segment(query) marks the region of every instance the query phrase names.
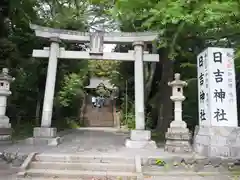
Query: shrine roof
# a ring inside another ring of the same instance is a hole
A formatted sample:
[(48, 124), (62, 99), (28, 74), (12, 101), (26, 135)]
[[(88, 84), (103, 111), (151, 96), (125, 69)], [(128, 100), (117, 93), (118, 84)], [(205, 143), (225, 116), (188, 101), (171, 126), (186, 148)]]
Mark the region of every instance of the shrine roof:
[(113, 87), (115, 86), (111, 84), (109, 79), (105, 78), (97, 77), (92, 77), (90, 80), (90, 82), (88, 86), (85, 86), (86, 89), (95, 89), (101, 84), (103, 84), (106, 88), (111, 89), (115, 88)]

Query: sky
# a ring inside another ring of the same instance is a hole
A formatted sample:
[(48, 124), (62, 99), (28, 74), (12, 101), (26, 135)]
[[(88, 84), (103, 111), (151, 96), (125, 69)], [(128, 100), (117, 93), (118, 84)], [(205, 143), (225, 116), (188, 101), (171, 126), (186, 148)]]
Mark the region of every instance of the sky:
[(104, 44), (104, 52), (112, 52), (116, 45), (117, 44)]

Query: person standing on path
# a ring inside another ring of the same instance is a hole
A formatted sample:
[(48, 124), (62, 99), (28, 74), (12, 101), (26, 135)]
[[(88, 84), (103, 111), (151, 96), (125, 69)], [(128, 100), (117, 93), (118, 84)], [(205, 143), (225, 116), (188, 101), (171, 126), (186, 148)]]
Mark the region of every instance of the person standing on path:
[(92, 96), (92, 107), (95, 107), (96, 105), (96, 97)]

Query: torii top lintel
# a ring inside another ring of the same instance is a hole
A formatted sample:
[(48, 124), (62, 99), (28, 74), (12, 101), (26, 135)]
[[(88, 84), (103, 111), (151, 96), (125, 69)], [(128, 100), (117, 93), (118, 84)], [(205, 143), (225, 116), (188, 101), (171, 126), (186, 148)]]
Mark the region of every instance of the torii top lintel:
[[(30, 24), (30, 28), (35, 31), (36, 36), (45, 38), (49, 38), (56, 37), (64, 41), (81, 42), (90, 42), (90, 37), (92, 33), (88, 32), (82, 32), (69, 30), (59, 29), (50, 28), (36, 25), (32, 24)], [(104, 38), (104, 43), (131, 43), (140, 41), (148, 43), (150, 43), (156, 39), (157, 39), (158, 35), (158, 33), (154, 32), (135, 32), (131, 33), (121, 32), (114, 32), (108, 33), (104, 32), (103, 34)]]

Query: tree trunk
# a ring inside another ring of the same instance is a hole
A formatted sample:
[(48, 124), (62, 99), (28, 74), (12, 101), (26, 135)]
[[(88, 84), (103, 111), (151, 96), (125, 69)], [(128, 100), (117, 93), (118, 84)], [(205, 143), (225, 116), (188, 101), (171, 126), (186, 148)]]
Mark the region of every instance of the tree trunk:
[(80, 102), (79, 115), (78, 114), (80, 124), (84, 124), (84, 115), (86, 107), (86, 101), (87, 95), (88, 94), (84, 93), (83, 99), (80, 100)]
[(40, 125), (40, 120), (41, 106), (41, 99), (40, 95), (38, 95), (36, 107), (35, 118), (35, 124), (36, 126)]
[(154, 76), (156, 68), (156, 63), (151, 63), (150, 66), (148, 64), (144, 65), (148, 67), (146, 67), (148, 74), (147, 78), (145, 75), (146, 78), (145, 81), (144, 85), (145, 83), (145, 92), (144, 90), (145, 94), (145, 99), (144, 97), (145, 101), (145, 105), (147, 103), (149, 95), (151, 91), (152, 83)]
[(160, 103), (158, 111), (157, 130), (163, 133), (165, 133), (166, 132), (169, 125), (173, 118), (173, 104), (170, 98), (172, 91), (171, 87), (168, 86), (168, 82), (173, 80), (173, 61), (169, 60), (166, 51), (165, 53), (161, 53), (160, 57), (160, 65), (162, 68), (162, 72), (161, 79), (159, 87), (160, 95), (160, 99), (159, 103)]

